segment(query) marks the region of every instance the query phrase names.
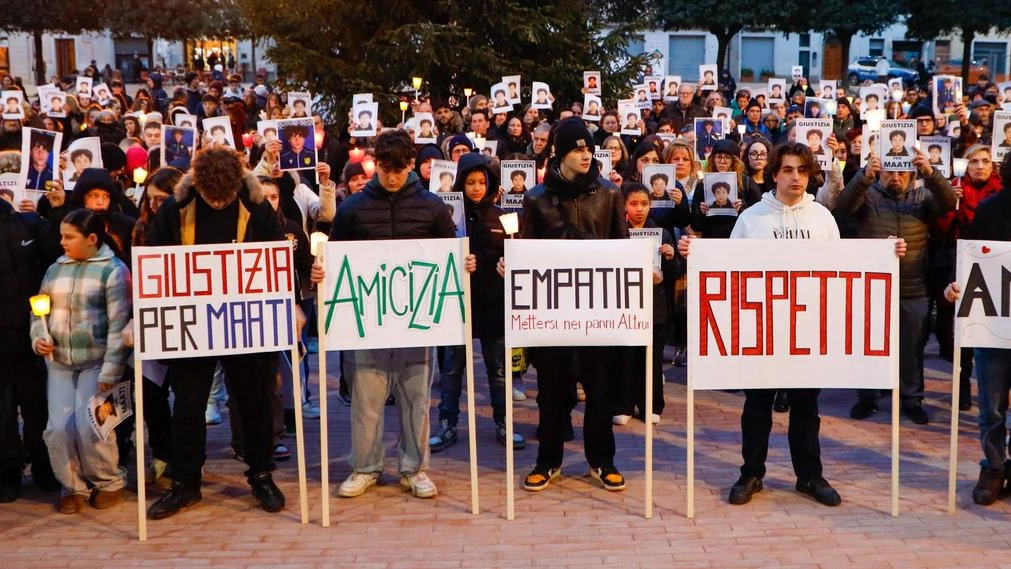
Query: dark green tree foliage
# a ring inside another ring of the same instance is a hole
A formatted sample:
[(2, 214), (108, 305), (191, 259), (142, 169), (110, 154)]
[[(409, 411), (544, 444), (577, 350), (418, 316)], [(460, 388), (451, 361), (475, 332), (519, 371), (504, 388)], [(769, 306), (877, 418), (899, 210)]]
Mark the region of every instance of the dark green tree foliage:
[(966, 49), (962, 62), (961, 75), (967, 86), (971, 59), (970, 47), (976, 35), (984, 34), (992, 29), (998, 33), (1011, 31), (1011, 3), (1006, 0), (980, 0), (969, 4), (953, 0), (932, 0), (928, 2), (915, 2), (911, 0), (904, 0), (902, 4), (908, 14), (907, 25), (907, 36), (930, 41), (940, 35), (959, 34)]
[[(793, 8), (793, 0), (783, 0), (772, 3), (749, 0), (659, 0), (656, 4), (655, 23), (668, 31), (691, 30), (705, 30), (714, 35), (718, 42), (717, 64), (719, 69), (726, 67), (727, 49), (732, 38), (744, 29), (757, 30), (775, 28), (785, 13), (789, 13)], [(676, 58), (678, 54), (669, 54)]]
[(0, 30), (32, 34), (35, 54), (35, 84), (43, 84), (48, 80), (42, 50), (42, 34), (49, 32), (75, 34), (100, 28), (100, 20), (101, 10), (96, 3), (73, 0), (4, 0), (0, 12)]
[(353, 0), (239, 0), (256, 36), (272, 37), (274, 44), (267, 54), (278, 66), (282, 82), (294, 87), (305, 87), (320, 95), (324, 106), (343, 115), (354, 93), (372, 92), (389, 118), (400, 120), (394, 101), (400, 96), (412, 96), (411, 76), (424, 77), (422, 91), (437, 99), (461, 94), (466, 87), (483, 94), (504, 75), (521, 74), (526, 99), (532, 80), (548, 82), (556, 99), (556, 108), (581, 99), (582, 70), (600, 70), (606, 91), (613, 98), (620, 90), (626, 92), (635, 75), (641, 72), (642, 61), (624, 57), (628, 41), (643, 23), (619, 24), (604, 20), (601, 11), (585, 0), (562, 0), (548, 4), (531, 0), (487, 0), (480, 2), (460, 2), (445, 0), (375, 0), (367, 3)]

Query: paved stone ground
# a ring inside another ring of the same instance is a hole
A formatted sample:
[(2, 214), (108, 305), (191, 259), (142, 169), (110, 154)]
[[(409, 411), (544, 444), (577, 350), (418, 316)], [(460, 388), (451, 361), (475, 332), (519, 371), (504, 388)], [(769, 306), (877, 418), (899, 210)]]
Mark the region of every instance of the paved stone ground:
[[(616, 428), (619, 451), (617, 463), (630, 481), (627, 492), (614, 494), (599, 489), (586, 477), (576, 410), (577, 440), (569, 444), (561, 481), (538, 495), (516, 491), (516, 521), (505, 521), (504, 449), (495, 442), (483, 376), (477, 380), (481, 514), (470, 514), (466, 432), (454, 447), (433, 456), (430, 471), (441, 492), (435, 500), (417, 500), (397, 484), (394, 457), (399, 414), (391, 407), (387, 412), (388, 463), (382, 485), (355, 500), (332, 498), (332, 527), (321, 528), (318, 421), (307, 421), (310, 524), (299, 524), (295, 459), (281, 464), (276, 478), (289, 499), (286, 511), (270, 516), (255, 507), (242, 475), (243, 466), (230, 457), (227, 424), (211, 428), (203, 503), (171, 519), (149, 523), (149, 541), (138, 543), (134, 487), (125, 503), (105, 512), (88, 508), (75, 517), (54, 513), (54, 498), (29, 485), (23, 500), (0, 506), (0, 568), (128, 566), (179, 567), (329, 567), (434, 569), (492, 567), (757, 567), (808, 568), (859, 567), (1009, 567), (1011, 503), (1002, 501), (986, 509), (972, 504), (969, 496), (978, 471), (974, 412), (962, 414), (957, 513), (946, 514), (950, 365), (930, 355), (926, 405), (933, 421), (924, 428), (902, 421), (901, 516), (890, 517), (889, 406), (865, 422), (848, 419), (853, 392), (828, 390), (822, 397), (822, 441), (826, 475), (844, 497), (840, 508), (826, 508), (795, 492), (785, 435), (786, 415), (777, 415), (765, 488), (749, 505), (734, 507), (725, 502), (728, 489), (738, 475), (740, 394), (697, 393), (697, 455), (696, 518), (686, 519), (685, 369), (668, 368), (667, 409), (655, 440), (655, 514), (644, 520), (642, 423)], [(330, 376), (332, 490), (348, 473), (348, 412), (335, 398), (336, 377)], [(516, 405), (519, 432), (532, 437), (537, 417), (533, 397)], [(516, 454), (517, 476), (522, 476), (535, 460), (536, 442)], [(152, 501), (161, 491), (151, 486), (148, 495)]]

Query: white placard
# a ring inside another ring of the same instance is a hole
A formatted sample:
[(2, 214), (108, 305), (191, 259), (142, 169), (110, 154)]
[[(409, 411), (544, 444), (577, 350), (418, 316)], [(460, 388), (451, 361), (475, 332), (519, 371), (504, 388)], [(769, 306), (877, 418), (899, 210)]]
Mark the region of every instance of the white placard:
[(654, 249), (652, 241), (640, 239), (616, 240), (520, 240), (505, 241), (506, 274), (505, 279), (505, 337), (507, 345), (515, 347), (560, 346), (641, 346), (652, 343), (652, 276)]
[(877, 153), (882, 162), (882, 171), (914, 171), (913, 160), (916, 155), (914, 147), (916, 140), (916, 122), (912, 120), (883, 120), (881, 124), (881, 129), (878, 139)]
[(993, 162), (998, 163), (1003, 161), (1005, 156), (1011, 149), (1011, 111), (999, 110), (993, 113), (992, 122), (993, 126), (992, 141), (992, 146)]
[(79, 177), (86, 168), (103, 168), (101, 152), (101, 140), (97, 137), (87, 137), (74, 140), (67, 149), (68, 158), (67, 163), (67, 169), (63, 171), (64, 188), (69, 191), (74, 190)]
[(463, 265), (467, 245), (465, 239), (422, 239), (409, 241), (395, 240), (328, 242), (326, 249), (326, 279), (321, 288), (323, 311), (320, 315), (326, 330), (326, 348), (331, 350), (456, 345), (464, 344), (469, 319), (465, 309), (464, 284), (465, 274)]
[(825, 240), (693, 239), (688, 264), (689, 389), (804, 388), (867, 388), (890, 389), (898, 386), (898, 263), (892, 240)]
[(287, 241), (270, 242), (133, 248), (133, 280), (135, 351), (139, 359), (166, 359), (276, 351), (291, 349), (297, 340), (293, 336), (295, 312), (294, 289), (295, 269), (292, 245)]
[(956, 280), (962, 291), (955, 310), (955, 336), (960, 339), (960, 346), (965, 347), (997, 348), (1004, 349), (1011, 348), (1011, 321), (1004, 283), (1004, 275), (1011, 266), (1011, 241), (987, 241), (957, 240)]

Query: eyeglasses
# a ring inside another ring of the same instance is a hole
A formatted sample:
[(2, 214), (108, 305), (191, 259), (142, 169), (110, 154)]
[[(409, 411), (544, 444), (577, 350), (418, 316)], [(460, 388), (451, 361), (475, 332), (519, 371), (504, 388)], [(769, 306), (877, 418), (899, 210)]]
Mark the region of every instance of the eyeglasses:
[(755, 159), (765, 159), (769, 156), (767, 152), (765, 152), (752, 151), (748, 154), (750, 158)]
[(732, 155), (720, 153), (713, 156), (713, 160), (718, 161), (732, 161), (733, 157)]
[(609, 150), (620, 150), (621, 147), (617, 145), (606, 145), (605, 144), (604, 149)]

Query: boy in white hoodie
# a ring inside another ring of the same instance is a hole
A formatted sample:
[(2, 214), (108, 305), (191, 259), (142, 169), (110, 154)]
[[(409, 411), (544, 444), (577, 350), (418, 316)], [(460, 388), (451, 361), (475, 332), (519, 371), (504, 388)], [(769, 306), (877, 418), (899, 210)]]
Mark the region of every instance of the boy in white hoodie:
[[(730, 239), (840, 239), (838, 227), (831, 213), (806, 192), (810, 176), (818, 171), (819, 167), (809, 148), (804, 144), (788, 143), (776, 147), (766, 168), (766, 178), (774, 182), (775, 190), (764, 194), (761, 201), (742, 212), (731, 234)], [(797, 478), (796, 490), (811, 496), (821, 504), (834, 507), (842, 502), (839, 494), (822, 476), (819, 439), (820, 421), (818, 402), (819, 389), (789, 389), (790, 421), (788, 437), (792, 460)], [(745, 389), (746, 397), (742, 414), (742, 453), (744, 460), (740, 477), (730, 490), (729, 503), (740, 505), (749, 502), (754, 494), (762, 490), (769, 436), (772, 428), (772, 409), (776, 390), (766, 389)], [(688, 255), (690, 240), (683, 236), (678, 247), (683, 257)], [(905, 243), (901, 239), (896, 242), (896, 254), (900, 256), (905, 253)]]

